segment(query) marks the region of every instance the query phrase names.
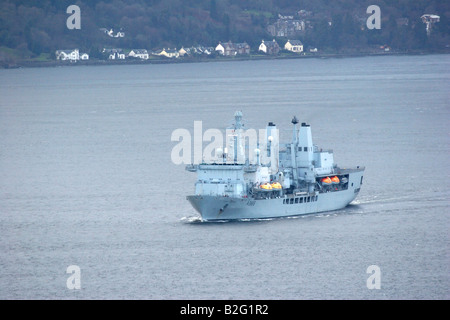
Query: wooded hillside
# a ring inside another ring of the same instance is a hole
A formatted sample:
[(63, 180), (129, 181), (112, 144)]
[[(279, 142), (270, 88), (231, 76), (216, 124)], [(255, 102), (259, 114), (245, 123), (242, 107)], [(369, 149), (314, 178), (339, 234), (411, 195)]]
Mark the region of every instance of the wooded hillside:
[[(96, 57), (103, 47), (134, 48), (177, 48), (196, 45), (216, 46), (219, 41), (247, 42), (253, 49), (263, 40), (272, 38), (267, 29), (269, 24), (276, 22), (278, 15), (297, 15), (300, 9), (305, 11), (306, 28), (297, 34), (297, 38), (307, 46), (319, 48), (324, 51), (335, 52), (358, 50), (377, 45), (387, 45), (394, 49), (405, 50), (439, 50), (450, 45), (448, 18), (450, 14), (450, 5), (448, 1), (426, 0), (396, 0), (374, 1), (348, 0), (336, 1), (314, 0), (158, 0), (77, 0), (2, 0), (0, 6), (0, 59), (25, 59), (53, 54), (58, 49), (79, 48)], [(368, 30), (365, 23), (370, 14), (366, 13), (367, 6), (377, 4), (381, 10), (381, 30)], [(65, 24), (70, 14), (66, 13), (67, 7), (73, 4), (79, 6), (81, 11), (81, 30), (69, 30)], [(426, 13), (436, 14), (440, 16), (440, 22), (433, 25), (433, 32), (427, 37), (424, 23), (419, 18)], [(126, 37), (116, 38), (107, 36), (100, 28), (124, 32)], [(282, 37), (281, 42), (288, 39)]]

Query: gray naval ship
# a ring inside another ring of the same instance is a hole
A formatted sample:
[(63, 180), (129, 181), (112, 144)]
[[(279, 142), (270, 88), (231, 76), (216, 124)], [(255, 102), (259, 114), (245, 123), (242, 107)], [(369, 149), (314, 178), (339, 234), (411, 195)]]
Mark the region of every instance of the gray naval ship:
[[(265, 137), (259, 139), (251, 162), (244, 146), (245, 138), (243, 131), (242, 113), (238, 110), (235, 114), (235, 121), (228, 131), (227, 142), (229, 147), (217, 151), (217, 159), (197, 164), (186, 165), (186, 170), (197, 173), (197, 180), (195, 184), (195, 194), (187, 196), (187, 199), (200, 214), (203, 221), (247, 219), (259, 219), (302, 215), (342, 209), (355, 199), (359, 192), (363, 181), (364, 167), (342, 168), (334, 164), (333, 150), (322, 150), (313, 144), (310, 125), (303, 123), (299, 125), (296, 117), (292, 118), (293, 130), (292, 143), (278, 144), (278, 130), (273, 122), (269, 122), (265, 130)], [(265, 152), (263, 163), (261, 150)]]

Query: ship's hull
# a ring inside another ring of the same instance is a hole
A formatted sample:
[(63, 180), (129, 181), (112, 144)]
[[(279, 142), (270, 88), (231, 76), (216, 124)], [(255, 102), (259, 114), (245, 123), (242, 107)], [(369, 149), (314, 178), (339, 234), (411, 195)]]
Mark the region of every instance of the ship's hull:
[(289, 197), (262, 199), (257, 200), (250, 198), (237, 198), (209, 195), (195, 195), (186, 197), (192, 205), (201, 215), (203, 220), (207, 221), (222, 220), (251, 219), (273, 218), (302, 215), (342, 209), (355, 199), (360, 189), (362, 180), (362, 171), (350, 174), (350, 183), (348, 189), (332, 192), (319, 193)]

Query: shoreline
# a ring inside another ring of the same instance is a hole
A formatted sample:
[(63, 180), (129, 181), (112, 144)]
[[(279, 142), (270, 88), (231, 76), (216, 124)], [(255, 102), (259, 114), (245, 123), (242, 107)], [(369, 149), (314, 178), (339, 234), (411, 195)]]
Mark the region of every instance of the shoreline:
[(123, 60), (100, 60), (94, 59), (90, 60), (73, 62), (52, 60), (48, 61), (35, 61), (25, 60), (7, 63), (3, 61), (0, 65), (0, 69), (35, 68), (70, 66), (98, 66), (121, 65), (138, 65), (161, 64), (197, 63), (208, 62), (223, 62), (246, 61), (277, 60), (304, 59), (317, 59), (348, 58), (372, 56), (399, 56), (408, 55), (408, 56), (417, 55), (449, 54), (450, 50), (444, 50), (440, 51), (415, 51), (403, 52), (399, 51), (383, 52), (327, 53), (309, 53), (302, 55), (288, 54), (272, 56), (266, 55), (246, 55), (231, 57), (218, 56), (214, 57), (158, 58), (151, 58), (147, 60), (137, 60), (133, 59)]

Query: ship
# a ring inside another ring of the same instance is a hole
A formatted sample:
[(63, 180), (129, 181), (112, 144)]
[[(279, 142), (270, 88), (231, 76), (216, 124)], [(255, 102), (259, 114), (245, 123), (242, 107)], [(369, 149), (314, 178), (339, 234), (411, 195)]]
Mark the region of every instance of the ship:
[(342, 209), (349, 205), (357, 196), (363, 183), (364, 166), (340, 167), (334, 161), (333, 150), (324, 150), (313, 144), (311, 126), (304, 122), (300, 124), (296, 116), (292, 118), (293, 131), (292, 141), (284, 144), (279, 143), (279, 131), (273, 122), (269, 122), (258, 142), (255, 149), (245, 145), (244, 125), (241, 110), (234, 113), (234, 123), (229, 127), (227, 139), (227, 148), (217, 150), (216, 158), (198, 163), (186, 165), (186, 171), (198, 173), (195, 185), (195, 193), (186, 197), (195, 210), (201, 215), (202, 221), (237, 220), (276, 218), (306, 215)]

